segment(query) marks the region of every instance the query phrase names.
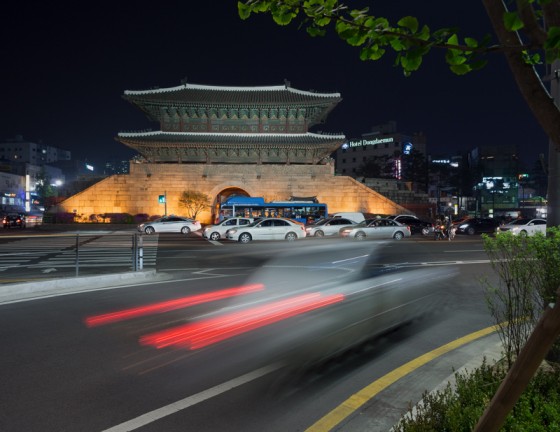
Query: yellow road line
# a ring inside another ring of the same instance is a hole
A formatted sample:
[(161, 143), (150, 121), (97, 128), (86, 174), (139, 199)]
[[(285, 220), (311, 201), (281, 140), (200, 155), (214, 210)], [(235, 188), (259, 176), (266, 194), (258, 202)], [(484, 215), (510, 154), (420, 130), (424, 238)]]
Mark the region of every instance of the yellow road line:
[(466, 344), (495, 332), (499, 326), (490, 326), (453, 341), (414, 359), (373, 382), (347, 399), (337, 407), (307, 429), (306, 432), (325, 432), (331, 430), (346, 418), (379, 393), (400, 379), (434, 359), (462, 346)]

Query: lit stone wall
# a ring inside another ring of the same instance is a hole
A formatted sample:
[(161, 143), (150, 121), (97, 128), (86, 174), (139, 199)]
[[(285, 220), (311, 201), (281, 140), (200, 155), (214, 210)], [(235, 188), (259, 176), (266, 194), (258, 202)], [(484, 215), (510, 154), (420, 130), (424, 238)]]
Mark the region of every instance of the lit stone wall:
[[(330, 212), (357, 211), (388, 214), (409, 213), (406, 209), (351, 178), (344, 176), (335, 176), (333, 165), (248, 165), (226, 164), (131, 164), (129, 175), (114, 175), (67, 199), (49, 212), (74, 212), (86, 220), (92, 215), (107, 213), (117, 213), (163, 215), (166, 207), (158, 202), (158, 196), (166, 194), (167, 200), (167, 214), (185, 215), (185, 210), (179, 206), (179, 199), (183, 191), (188, 190), (200, 191), (207, 194), (214, 203), (218, 194), (229, 188), (240, 188), (250, 196), (264, 196), (266, 201), (279, 200), (287, 200), (291, 196), (317, 196), (319, 201), (327, 204)], [(212, 210), (199, 214), (198, 219), (205, 223), (211, 223)]]

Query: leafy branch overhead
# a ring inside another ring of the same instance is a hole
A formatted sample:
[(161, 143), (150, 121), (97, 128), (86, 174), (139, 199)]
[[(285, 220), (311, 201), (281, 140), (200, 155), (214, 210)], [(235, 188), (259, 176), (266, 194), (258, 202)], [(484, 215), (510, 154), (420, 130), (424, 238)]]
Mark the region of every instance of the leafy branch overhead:
[[(379, 60), (392, 50), (395, 56), (395, 66), (401, 67), (405, 75), (409, 75), (420, 68), (424, 57), (434, 48), (444, 49), (446, 62), (453, 73), (461, 75), (480, 69), (486, 65), (485, 55), (491, 52), (515, 52), (529, 65), (540, 64), (542, 52), (547, 63), (551, 63), (560, 57), (560, 27), (549, 24), (556, 20), (549, 20), (548, 31), (539, 24), (548, 12), (553, 13), (558, 4), (553, 0), (522, 0), (517, 2), (519, 10), (513, 11), (504, 10), (501, 17), (504, 29), (510, 32), (525, 30), (527, 42), (507, 44), (491, 44), (492, 38), (488, 35), (480, 39), (460, 36), (457, 28), (449, 27), (433, 30), (427, 25), (422, 25), (416, 17), (406, 16), (393, 23), (387, 18), (370, 14), (369, 8), (353, 9), (336, 0), (247, 0), (238, 2), (238, 11), (241, 18), (246, 19), (254, 13), (270, 13), (274, 21), (279, 25), (287, 25), (297, 20), (311, 36), (324, 36), (330, 25), (338, 35), (351, 46), (360, 47), (360, 59), (365, 60)], [(486, 0), (487, 8), (497, 0)]]

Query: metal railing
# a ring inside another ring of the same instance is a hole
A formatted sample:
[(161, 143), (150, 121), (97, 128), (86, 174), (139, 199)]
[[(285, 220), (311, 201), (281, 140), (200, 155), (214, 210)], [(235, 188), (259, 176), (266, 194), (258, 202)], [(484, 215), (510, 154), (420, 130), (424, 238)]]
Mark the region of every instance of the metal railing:
[[(0, 284), (64, 277), (91, 275), (105, 275), (114, 273), (143, 271), (146, 264), (145, 243), (142, 233), (79, 233), (70, 233), (18, 235), (0, 235)], [(157, 239), (148, 239), (148, 265), (155, 267), (155, 253), (157, 249)]]

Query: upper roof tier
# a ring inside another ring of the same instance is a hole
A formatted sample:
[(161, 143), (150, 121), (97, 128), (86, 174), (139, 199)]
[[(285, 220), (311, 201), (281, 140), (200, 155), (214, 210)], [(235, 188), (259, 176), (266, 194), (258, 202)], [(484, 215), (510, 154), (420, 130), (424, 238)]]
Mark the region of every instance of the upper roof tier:
[(305, 91), (292, 88), (289, 84), (273, 86), (240, 87), (230, 86), (212, 86), (186, 83), (176, 87), (141, 90), (128, 90), (124, 92), (123, 98), (136, 105), (142, 110), (153, 120), (161, 123), (165, 110), (171, 108), (179, 110), (202, 109), (236, 108), (241, 109), (304, 108), (307, 126), (311, 126), (324, 121), (328, 114), (342, 99), (339, 93), (319, 93), (312, 91)]

